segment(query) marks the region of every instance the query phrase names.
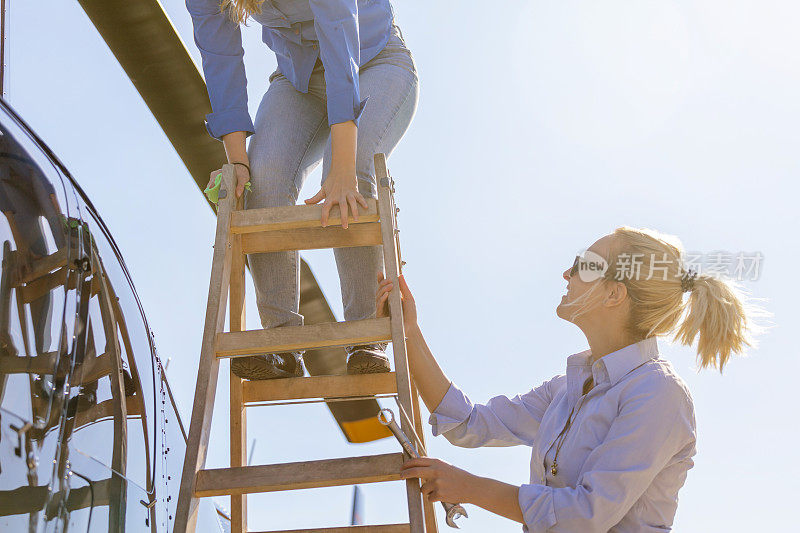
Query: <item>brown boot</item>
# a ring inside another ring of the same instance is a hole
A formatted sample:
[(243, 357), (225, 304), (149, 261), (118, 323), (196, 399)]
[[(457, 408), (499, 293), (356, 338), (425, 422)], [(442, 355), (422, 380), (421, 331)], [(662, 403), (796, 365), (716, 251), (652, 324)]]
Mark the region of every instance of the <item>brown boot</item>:
[(347, 351), (348, 355), (347, 362), (347, 374), (361, 374), (390, 372), (391, 368), (389, 359), (385, 352), (387, 346), (386, 342), (376, 344), (360, 345), (348, 347)]
[(236, 375), (244, 379), (253, 380), (260, 380), (291, 377), (300, 377), (304, 375), (303, 352), (283, 352), (244, 357), (233, 357), (231, 363), (231, 371)]

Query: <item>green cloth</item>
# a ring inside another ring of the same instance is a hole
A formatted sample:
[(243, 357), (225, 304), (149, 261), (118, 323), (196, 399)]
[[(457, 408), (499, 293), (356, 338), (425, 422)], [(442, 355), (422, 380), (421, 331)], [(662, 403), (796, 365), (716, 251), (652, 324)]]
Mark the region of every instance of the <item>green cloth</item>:
[[(222, 177), (222, 173), (219, 173), (215, 178), (215, 183), (214, 187), (208, 188), (208, 187), (203, 191), (211, 202), (218, 205), (219, 197), (219, 192), (221, 184)], [(249, 180), (245, 185), (245, 189), (248, 191), (252, 191), (251, 187), (251, 183)]]
[(81, 227), (84, 233), (88, 238), (93, 248), (96, 244), (94, 238), (89, 228), (88, 223), (84, 222), (77, 218), (73, 217), (68, 217), (60, 212), (57, 216), (61, 223), (66, 234), (72, 234), (76, 228)]

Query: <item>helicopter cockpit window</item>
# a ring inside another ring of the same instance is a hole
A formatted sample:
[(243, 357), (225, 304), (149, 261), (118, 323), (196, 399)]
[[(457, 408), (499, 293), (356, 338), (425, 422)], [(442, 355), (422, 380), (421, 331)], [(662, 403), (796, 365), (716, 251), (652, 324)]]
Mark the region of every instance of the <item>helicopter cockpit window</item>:
[(78, 265), (74, 263), (80, 238), (73, 224), (77, 206), (76, 198), (46, 156), (16, 123), (4, 115), (0, 121), (0, 256), (3, 265), (0, 274), (0, 489), (4, 505), (0, 512), (0, 530), (25, 530), (36, 521), (36, 511), (45, 508), (54, 498), (54, 475), (58, 470), (52, 459), (59, 456), (59, 434), (52, 428), (57, 427), (63, 408), (59, 393), (68, 375), (68, 362), (73, 349), (77, 308)]

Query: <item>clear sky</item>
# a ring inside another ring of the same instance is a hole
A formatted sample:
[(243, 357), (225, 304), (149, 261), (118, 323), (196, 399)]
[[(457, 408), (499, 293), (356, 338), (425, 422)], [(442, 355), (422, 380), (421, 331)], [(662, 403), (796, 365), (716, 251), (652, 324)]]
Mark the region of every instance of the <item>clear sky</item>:
[[(796, 394), (800, 367), (791, 329), (798, 326), (798, 284), (788, 276), (800, 259), (797, 208), (800, 131), (800, 5), (784, 0), (585, 0), (480, 2), (395, 2), (397, 21), (416, 60), (421, 80), (420, 104), (412, 126), (388, 163), (396, 184), (405, 274), (419, 304), (421, 327), (443, 369), (475, 402), (524, 392), (564, 370), (567, 355), (588, 348), (580, 329), (556, 317), (555, 309), (567, 285), (561, 276), (578, 251), (621, 224), (653, 228), (679, 236), (688, 250), (704, 254), (720, 251), (764, 254), (760, 278), (744, 283), (775, 315), (775, 327), (747, 357), (732, 361), (724, 373), (696, 370), (693, 350), (660, 339), (660, 346), (693, 391), (698, 427), (698, 453), (681, 494), (674, 529), (681, 532), (781, 531), (795, 516), (800, 470), (795, 452), (800, 431)], [(120, 245), (149, 318), (162, 359), (172, 358), (168, 373), (185, 419), (191, 408), (209, 279), (215, 218), (138, 94), (76, 2), (11, 2), (13, 7), (10, 102), (65, 162), (89, 194)], [(323, 405), (252, 408), (249, 423), (256, 464), (399, 451), (395, 441), (348, 446)], [(252, 530), (348, 525), (352, 488), (342, 487), (250, 497)], [(459, 449), (428, 433), (429, 453), (477, 474), (519, 484), (529, 481), (529, 448)], [(253, 115), (275, 66), (274, 56), (260, 41), (260, 30), (253, 22), (244, 31), (250, 108)], [(405, 522), (404, 486), (398, 482), (364, 485), (366, 523)], [(220, 380), (208, 465), (227, 466), (227, 379)], [(339, 319), (342, 315), (338, 280), (331, 251), (304, 253)], [(463, 531), (519, 532), (519, 525), (469, 505)], [(163, 5), (198, 65), (190, 18), (181, 0), (166, 0)], [(248, 328), (260, 328), (251, 285), (248, 296)], [(300, 192), (303, 200), (318, 191), (319, 169)]]

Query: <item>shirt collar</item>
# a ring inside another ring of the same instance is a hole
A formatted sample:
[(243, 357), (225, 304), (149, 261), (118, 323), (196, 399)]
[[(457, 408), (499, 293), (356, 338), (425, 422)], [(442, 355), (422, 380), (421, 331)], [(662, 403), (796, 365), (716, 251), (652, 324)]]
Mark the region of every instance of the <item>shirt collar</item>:
[(598, 375), (602, 375), (602, 369), (604, 368), (610, 384), (614, 385), (635, 368), (651, 359), (656, 358), (659, 354), (659, 350), (656, 336), (652, 336), (619, 349), (604, 356), (592, 365), (591, 358), (591, 348), (571, 355), (567, 359), (567, 367), (592, 367), (591, 372), (595, 379), (595, 382), (599, 382)]
[(656, 336), (652, 336), (644, 339), (636, 343), (624, 347), (601, 358), (600, 361), (605, 366), (611, 385), (615, 384), (624, 376), (637, 367), (651, 359), (657, 357), (659, 353)]

